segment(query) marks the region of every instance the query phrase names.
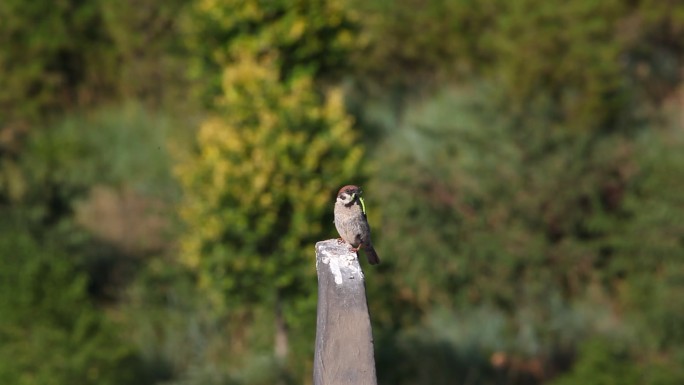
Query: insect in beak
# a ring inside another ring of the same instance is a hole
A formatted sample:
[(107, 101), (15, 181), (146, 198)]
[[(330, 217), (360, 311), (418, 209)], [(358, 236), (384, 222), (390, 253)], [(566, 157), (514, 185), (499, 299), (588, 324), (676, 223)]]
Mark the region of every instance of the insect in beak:
[(359, 197), (359, 202), (361, 203), (362, 209), (363, 214), (365, 215), (366, 213), (365, 203), (363, 198), (359, 196), (358, 199)]

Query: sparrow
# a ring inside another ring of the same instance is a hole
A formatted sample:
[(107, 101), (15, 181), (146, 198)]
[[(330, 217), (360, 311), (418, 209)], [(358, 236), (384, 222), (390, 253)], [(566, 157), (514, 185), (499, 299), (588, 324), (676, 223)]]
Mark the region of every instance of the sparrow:
[(365, 250), (368, 261), (372, 266), (381, 262), (372, 244), (371, 238), (370, 227), (367, 220), (365, 206), (363, 199), (361, 196), (362, 192), (358, 186), (352, 185), (345, 185), (338, 192), (334, 208), (334, 224), (342, 240), (351, 245), (350, 251), (355, 252), (362, 248)]

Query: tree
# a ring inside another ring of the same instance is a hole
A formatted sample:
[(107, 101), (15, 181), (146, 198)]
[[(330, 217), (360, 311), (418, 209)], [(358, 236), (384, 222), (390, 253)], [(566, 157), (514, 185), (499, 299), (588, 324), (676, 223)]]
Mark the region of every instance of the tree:
[(286, 79), (296, 72), (306, 70), (317, 80), (322, 78), (335, 80), (349, 63), (348, 55), (358, 43), (354, 37), (358, 17), (346, 7), (343, 0), (250, 0), (246, 1), (196, 0), (193, 19), (187, 44), (195, 59), (192, 68), (192, 77), (201, 80), (200, 95), (207, 106), (214, 107), (216, 98), (221, 94), (221, 71), (245, 53), (259, 57), (265, 54), (276, 53), (279, 61), (278, 79)]
[(308, 318), (313, 318), (314, 291), (313, 243), (331, 233), (333, 194), (337, 187), (364, 176), (360, 164), (363, 151), (358, 145), (351, 118), (345, 113), (341, 91), (334, 87), (323, 95), (316, 91), (311, 76), (302, 73), (293, 75), (288, 81), (280, 82), (277, 55), (256, 58), (247, 54), (225, 69), (221, 113), (203, 123), (198, 134), (197, 153), (178, 167), (178, 173), (186, 196), (181, 212), (189, 227), (182, 241), (182, 260), (197, 273), (200, 285), (217, 306), (234, 312), (264, 305), (276, 310), (277, 354), (282, 358), (287, 351), (286, 328), (300, 325), (302, 308)]
[[(268, 1), (254, 0), (241, 2), (208, 0), (198, 0), (193, 8), (192, 32), (187, 42), (196, 59), (192, 68), (193, 76), (203, 80), (198, 91), (205, 104), (215, 110), (215, 116), (204, 121), (198, 135), (198, 152), (180, 166), (178, 173), (187, 195), (182, 213), (189, 228), (182, 241), (182, 258), (198, 275), (199, 284), (218, 307), (229, 310), (233, 319), (258, 316), (265, 323), (264, 315), (274, 314), (276, 326), (276, 355), (283, 359), (288, 349), (288, 332), (313, 334), (314, 288), (310, 246), (326, 234), (326, 224), (331, 223), (333, 190), (363, 176), (360, 166), (363, 150), (358, 146), (351, 119), (345, 112), (341, 89), (334, 86), (347, 62), (346, 55), (355, 44), (353, 16), (339, 0)], [(310, 353), (311, 345), (305, 344), (303, 350)]]
[[(450, 309), (455, 315), (438, 326), (449, 325), (459, 337), (453, 345), (456, 349), (466, 341), (483, 354), (496, 350), (540, 358), (554, 368), (554, 359), (572, 350), (587, 336), (603, 335), (627, 341), (637, 360), (664, 363), (677, 376), (675, 363), (681, 353), (682, 285), (682, 196), (679, 192), (684, 176), (681, 127), (678, 122), (664, 128), (654, 124), (636, 137), (623, 133), (589, 132), (582, 134), (548, 130), (552, 118), (542, 104), (522, 121), (501, 113), (499, 89), (480, 85), (446, 91), (405, 112), (403, 123), (377, 153), (383, 165), (370, 185), (383, 209), (378, 248), (393, 257), (382, 264), (386, 271), (369, 279), (370, 307), (381, 309), (374, 315), (384, 330), (399, 331), (379, 345), (389, 346), (405, 331), (422, 324), (428, 331), (438, 309)], [(629, 338), (630, 331), (638, 331), (638, 340)], [(381, 297), (384, 293), (396, 293), (391, 298)], [(477, 314), (488, 309), (485, 318)]]
[(131, 345), (122, 342), (119, 330), (89, 299), (87, 275), (77, 269), (72, 258), (51, 241), (43, 240), (44, 247), (31, 237), (4, 211), (0, 241), (0, 303), (0, 382), (22, 385), (37, 384), (112, 384), (130, 383), (142, 373), (140, 364)]

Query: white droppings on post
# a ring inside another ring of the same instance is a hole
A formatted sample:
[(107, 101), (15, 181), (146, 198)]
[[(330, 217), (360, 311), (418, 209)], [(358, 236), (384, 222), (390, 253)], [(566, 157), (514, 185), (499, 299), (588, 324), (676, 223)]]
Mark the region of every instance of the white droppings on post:
[[(358, 257), (356, 253), (350, 252), (347, 243), (339, 245), (341, 247), (327, 247), (329, 244), (319, 248), (319, 252), (321, 255), (320, 261), (329, 266), (330, 270), (334, 277), (334, 280), (337, 285), (341, 285), (343, 282), (343, 275), (348, 277), (348, 279), (354, 279), (357, 277), (363, 278), (363, 273), (357, 260)], [(316, 268), (319, 269), (318, 260), (317, 259)]]

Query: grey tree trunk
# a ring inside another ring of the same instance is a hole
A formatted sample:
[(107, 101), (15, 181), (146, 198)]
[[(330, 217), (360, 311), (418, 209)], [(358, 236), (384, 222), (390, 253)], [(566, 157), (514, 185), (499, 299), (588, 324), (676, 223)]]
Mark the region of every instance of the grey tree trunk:
[(275, 339), (274, 350), (275, 356), (281, 363), (284, 362), (287, 357), (289, 350), (289, 345), (288, 330), (282, 308), (282, 299), (280, 293), (277, 293), (275, 307)]

